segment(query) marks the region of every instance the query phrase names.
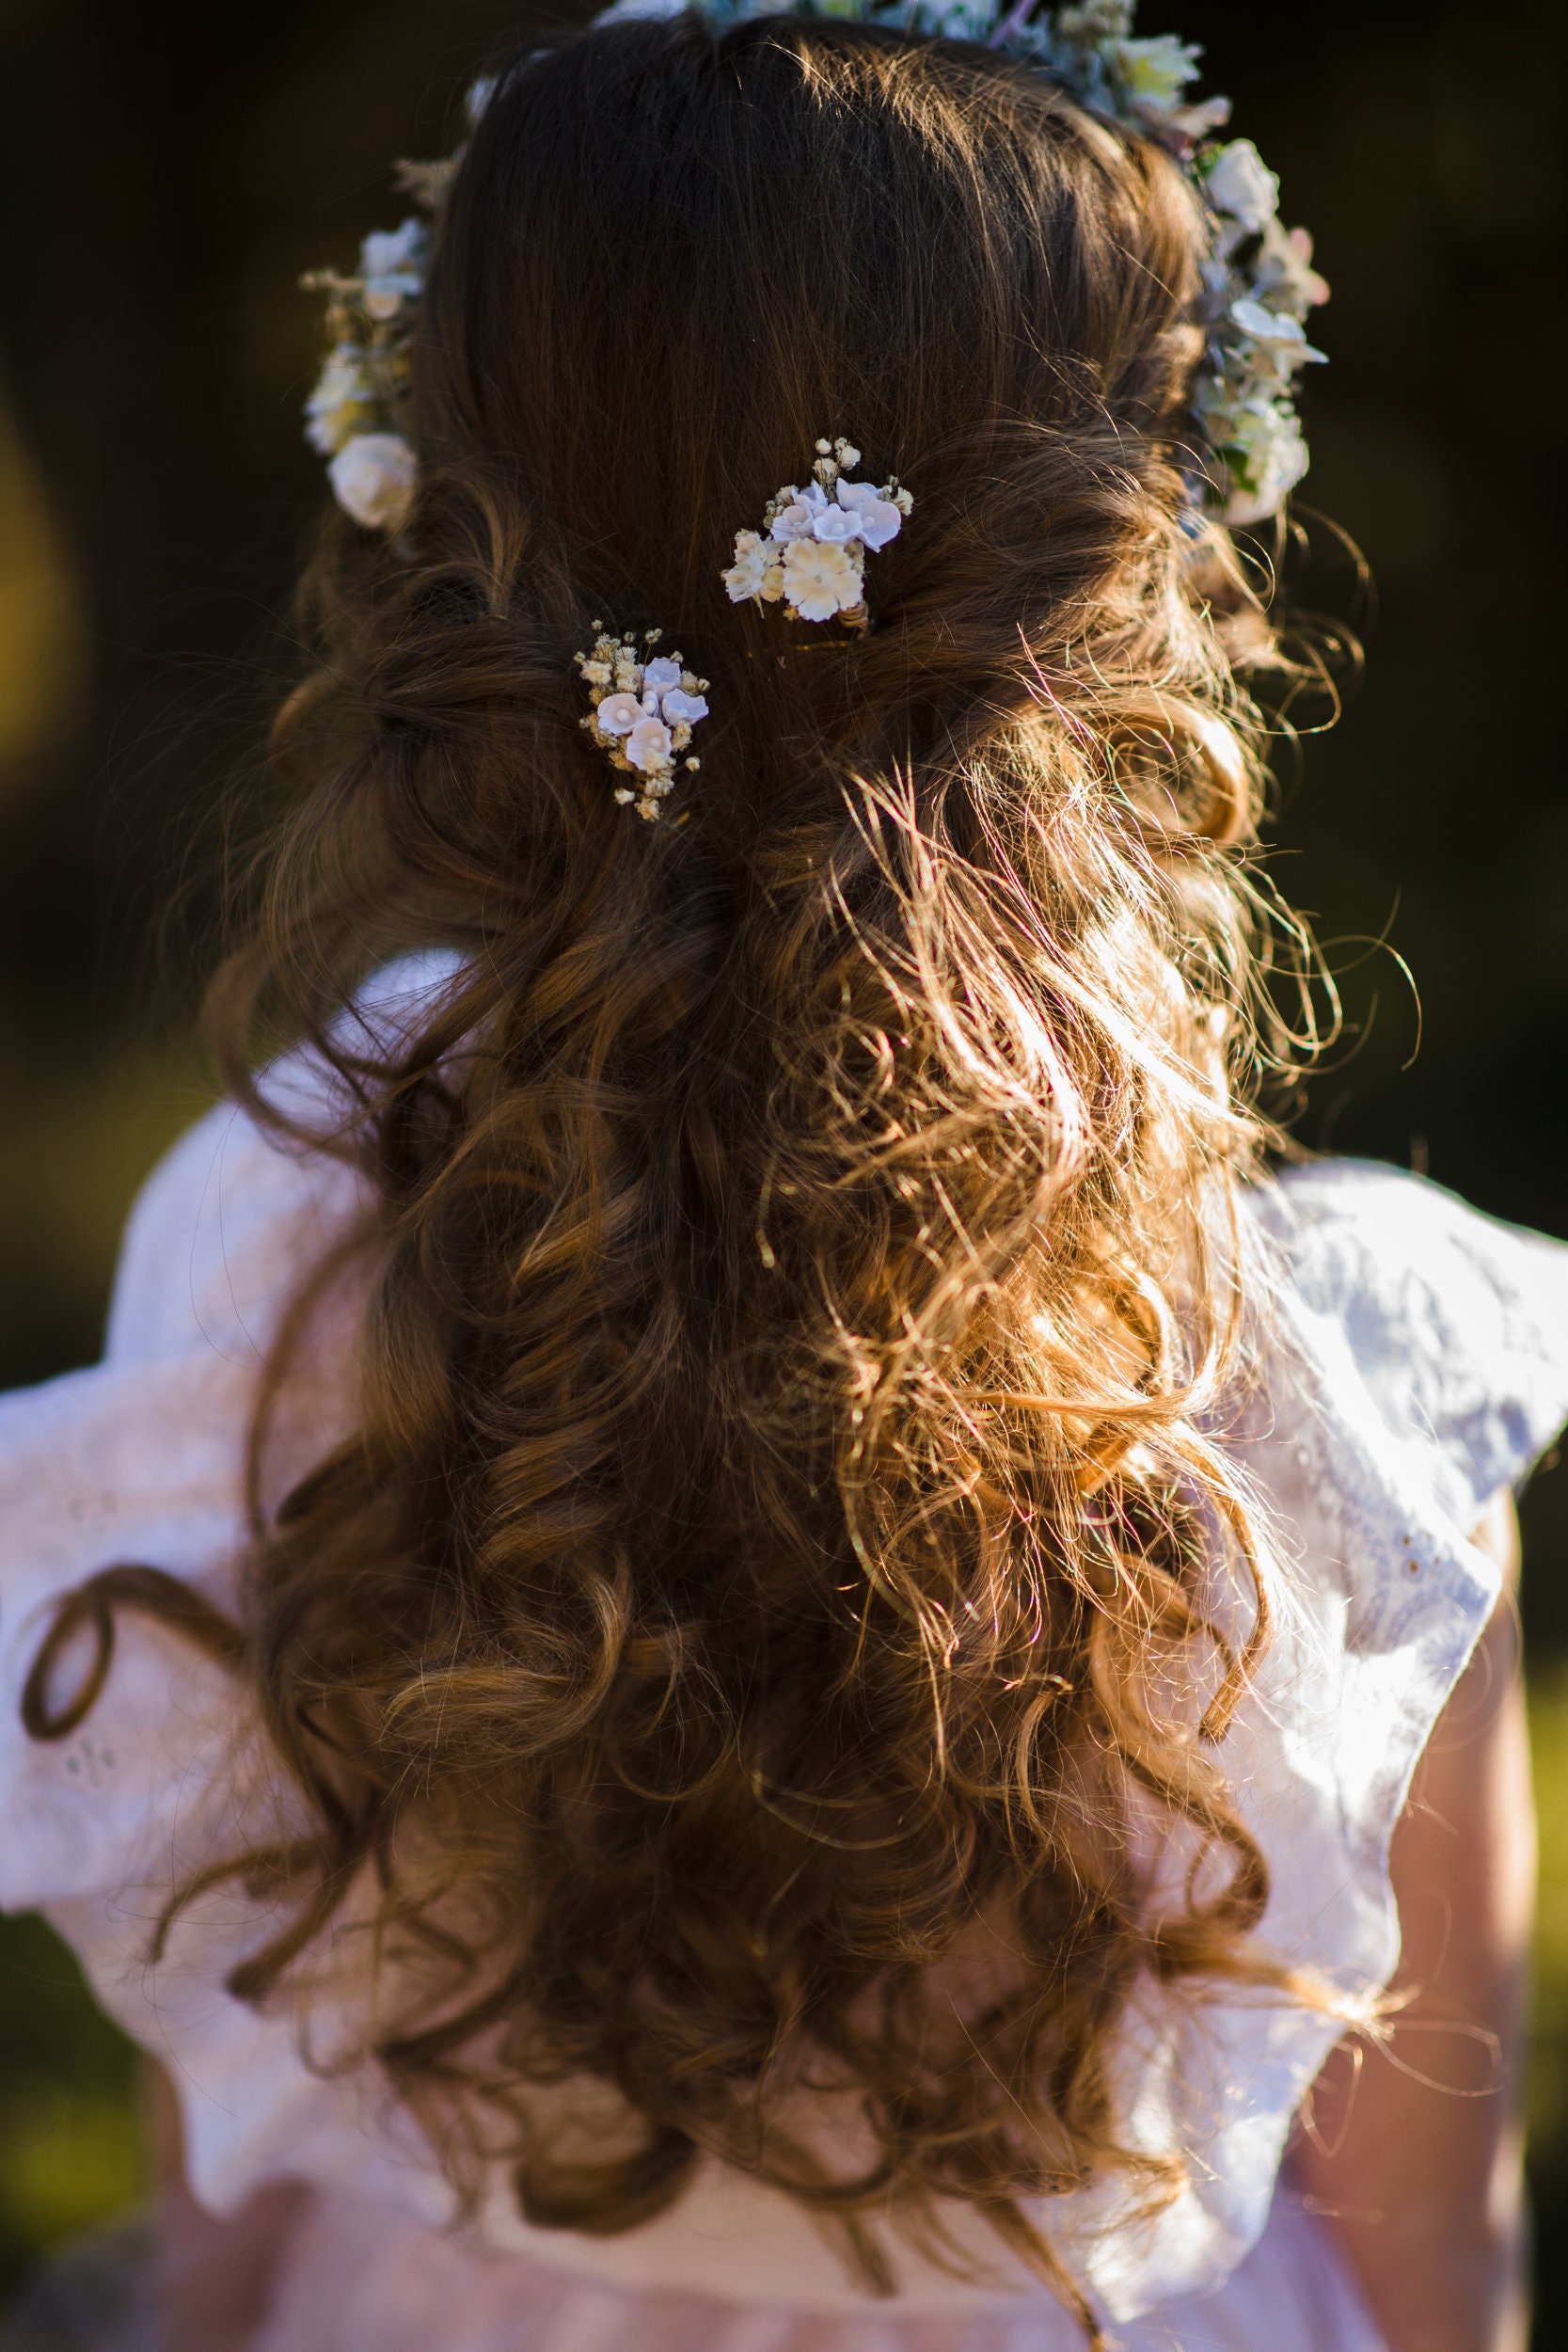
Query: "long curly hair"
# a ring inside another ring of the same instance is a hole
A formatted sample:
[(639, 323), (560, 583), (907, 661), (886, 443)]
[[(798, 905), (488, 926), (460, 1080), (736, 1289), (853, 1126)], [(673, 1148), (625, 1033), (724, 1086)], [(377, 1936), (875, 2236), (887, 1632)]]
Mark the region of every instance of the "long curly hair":
[[(1132, 2147), (1110, 2066), (1130, 1995), (1148, 1983), (1292, 1985), (1257, 1946), (1268, 1873), (1227, 1790), (1219, 1744), (1269, 1629), (1267, 1580), (1213, 1419), (1239, 1373), (1251, 1291), (1234, 1205), (1262, 1136), (1256, 1081), (1279, 1050), (1259, 977), (1268, 930), (1249, 870), (1261, 735), (1234, 655), (1269, 638), (1225, 533), (1194, 525), (1180, 474), (1204, 230), (1183, 177), (1158, 148), (1086, 113), (1040, 76), (977, 49), (784, 16), (718, 33), (695, 20), (622, 24), (532, 45), (499, 73), (447, 203), (416, 351), (418, 503), (397, 548), (334, 520), (303, 592), (312, 664), (276, 729), (287, 802), (258, 920), (215, 983), (212, 1013), (232, 1089), (270, 1129), (300, 1132), (252, 1073), (279, 1022), (336, 1071), (354, 1116), (305, 1140), (366, 1170), (356, 1432), (259, 1520), (236, 1663), (312, 1814), (312, 1835), (266, 1860), (294, 1889), (290, 1925), (235, 1975), (237, 1992), (265, 1998), (367, 1882), (376, 1888), (384, 1983), (367, 2040), (463, 2178), (503, 2154), (533, 2221), (613, 2233), (670, 2207), (705, 2151), (740, 2165), (847, 2230), (867, 2278), (887, 2281), (877, 2215), (940, 2233), (942, 2200), (964, 2200), (1076, 2305), (1037, 2201), (1118, 2170), (1138, 2201), (1174, 2194), (1182, 2159)], [(869, 568), (870, 627), (857, 637), (727, 601), (718, 580), (735, 531), (835, 432), (917, 492), (913, 520)], [(664, 629), (711, 682), (701, 771), (657, 826), (616, 805), (571, 659), (596, 625)], [(456, 978), (379, 1046), (336, 1014), (379, 961), (438, 944), (463, 952)], [(626, 2125), (594, 2150), (557, 2135), (552, 2084), (605, 2086)], [(311, 1314), (303, 1297), (277, 1345), (256, 1433), (257, 1482)], [(803, 2089), (846, 2102), (860, 2153), (836, 2170), (800, 2119)]]

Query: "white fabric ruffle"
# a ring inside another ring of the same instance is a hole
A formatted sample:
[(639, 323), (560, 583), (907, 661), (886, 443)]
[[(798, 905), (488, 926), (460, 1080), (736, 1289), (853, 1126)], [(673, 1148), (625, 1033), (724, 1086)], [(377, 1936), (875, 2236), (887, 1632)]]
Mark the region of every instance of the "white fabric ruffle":
[[(293, 1284), (355, 1205), (354, 1179), (320, 1157), (280, 1152), (232, 1108), (220, 1108), (174, 1149), (132, 1217), (102, 1366), (0, 1401), (0, 1906), (45, 1908), (78, 1951), (106, 2008), (167, 2067), (182, 2100), (193, 2190), (220, 2212), (280, 2175), (310, 2180), (347, 2226), (385, 2235), (372, 2273), (388, 2277), (392, 2240), (425, 2246), (420, 2280), (469, 2265), (468, 2317), (331, 2337), (298, 2320), (291, 2349), (440, 2341), (446, 2352), (661, 2344), (671, 2297), (730, 2315), (669, 2343), (711, 2352), (782, 2352), (854, 2344), (857, 2352), (1069, 2352), (1077, 2330), (1022, 2273), (999, 2268), (994, 2290), (965, 2285), (901, 2252), (901, 2295), (890, 2305), (867, 2299), (797, 2206), (713, 2166), (671, 2215), (626, 2236), (600, 2241), (526, 2229), (499, 2186), (484, 2216), (488, 2248), (436, 2236), (451, 2199), (417, 2136), (368, 2069), (326, 2074), (307, 2062), (288, 2007), (258, 2016), (223, 1991), (225, 1973), (267, 1926), (237, 1890), (208, 1897), (181, 1919), (158, 1965), (148, 1963), (150, 1924), (182, 1873), (288, 1803), (267, 1785), (223, 1672), (127, 1611), (107, 1688), (79, 1733), (40, 1744), (23, 1732), (17, 1700), (54, 1598), (111, 1561), (155, 1564), (232, 1610), (244, 1537), (243, 1440), (261, 1357)], [(1337, 1162), (1255, 1188), (1254, 1228), (1276, 1266), (1275, 1317), (1259, 1379), (1223, 1434), (1276, 1529), (1282, 1629), (1222, 1752), (1240, 1806), (1272, 1863), (1273, 1890), (1262, 1933), (1279, 1956), (1322, 1970), (1353, 1995), (1381, 1987), (1398, 1958), (1386, 1849), (1417, 1757), (1497, 1597), (1497, 1568), (1469, 1538), (1490, 1500), (1524, 1475), (1568, 1413), (1568, 1249), (1483, 1219), (1434, 1187), (1375, 1167)], [(1279, 2281), (1326, 2261), (1321, 2242), (1273, 2199), (1280, 2156), (1295, 2108), (1337, 2033), (1332, 2022), (1253, 1994), (1164, 2008), (1151, 1994), (1130, 2020), (1120, 2068), (1133, 2134), (1188, 2150), (1192, 2186), (1170, 2209), (1134, 2229), (1099, 2193), (1056, 2202), (1047, 2217), (1053, 2240), (1137, 2352), (1157, 2343), (1293, 2350)], [(1360, 2352), (1346, 2291), (1329, 2283), (1338, 2331), (1298, 2338), (1318, 2352)], [(341, 1371), (310, 1404), (321, 1441), (354, 1416)], [(384, 979), (386, 1018), (451, 969)], [(320, 1077), (297, 1057), (277, 1074), (299, 1104), (322, 1096)], [(1200, 2294), (1213, 2334), (1157, 2332)], [(634, 2334), (594, 2316), (646, 2298)], [(525, 2270), (538, 2320), (512, 2333)], [(1231, 2328), (1262, 2296), (1278, 2324)], [(398, 2320), (421, 2308), (413, 2273)]]

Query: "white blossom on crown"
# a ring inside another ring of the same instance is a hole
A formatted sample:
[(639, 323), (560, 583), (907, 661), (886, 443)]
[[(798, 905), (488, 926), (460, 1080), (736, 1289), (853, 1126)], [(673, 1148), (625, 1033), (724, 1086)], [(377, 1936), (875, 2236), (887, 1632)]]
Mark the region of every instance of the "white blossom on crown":
[(307, 439), (322, 455), (331, 457), (375, 422), (376, 391), (366, 369), (363, 354), (356, 344), (344, 342), (333, 347), (307, 403)]
[(400, 532), (410, 512), (417, 475), (416, 456), (409, 443), (397, 434), (355, 435), (333, 457), (327, 469), (334, 492), (341, 507), (362, 527), (392, 532)]
[(429, 250), (429, 231), (424, 222), (410, 216), (395, 231), (372, 232), (362, 241), (359, 267), (364, 306), (372, 319), (385, 322), (397, 317), (404, 302), (416, 300), (422, 288)]
[(1280, 192), (1278, 179), (1265, 165), (1252, 141), (1239, 138), (1219, 149), (1203, 172), (1203, 189), (1213, 209), (1237, 222), (1243, 230), (1256, 233), (1276, 215)]
[(1241, 458), (1246, 485), (1232, 492), (1227, 517), (1241, 527), (1269, 518), (1307, 470), (1308, 454), (1298, 419), (1288, 403), (1259, 396), (1233, 410), (1227, 420), (1228, 441)]
[(1132, 103), (1139, 109), (1166, 118), (1176, 109), (1188, 85), (1196, 77), (1201, 51), (1197, 45), (1185, 42), (1172, 34), (1145, 39), (1122, 39), (1115, 44), (1116, 64), (1123, 86)]
[(863, 563), (867, 552), (879, 551), (896, 535), (913, 504), (912, 497), (893, 479), (879, 488), (847, 479), (848, 470), (861, 462), (861, 452), (841, 437), (835, 441), (818, 439), (812, 479), (803, 489), (792, 484), (780, 487), (765, 510), (763, 532), (742, 531), (736, 535), (735, 563), (721, 575), (731, 601), (783, 602), (789, 616), (819, 624), (838, 616), (852, 627), (864, 627)]
[(693, 725), (707, 716), (706, 682), (685, 667), (680, 655), (653, 655), (650, 650), (663, 633), (657, 629), (644, 632), (641, 654), (635, 635), (614, 637), (601, 631), (590, 651), (573, 658), (589, 693), (591, 710), (581, 723), (609, 756), (612, 767), (638, 781), (616, 788), (613, 798), (649, 821), (657, 819), (673, 789), (677, 767), (696, 771), (701, 761), (688, 754)]

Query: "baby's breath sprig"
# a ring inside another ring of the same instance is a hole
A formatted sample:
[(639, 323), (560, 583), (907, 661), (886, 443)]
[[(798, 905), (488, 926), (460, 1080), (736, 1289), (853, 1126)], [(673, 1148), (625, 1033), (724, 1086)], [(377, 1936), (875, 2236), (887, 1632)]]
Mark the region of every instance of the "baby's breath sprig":
[(701, 760), (687, 754), (694, 725), (709, 714), (705, 695), (708, 682), (685, 667), (680, 654), (654, 655), (664, 632), (657, 628), (643, 632), (641, 653), (636, 635), (611, 636), (597, 619), (591, 626), (599, 632), (590, 651), (573, 656), (589, 693), (592, 710), (580, 723), (606, 752), (612, 767), (639, 781), (614, 789), (617, 803), (633, 807), (644, 820), (655, 821), (673, 788), (676, 767), (696, 771)]

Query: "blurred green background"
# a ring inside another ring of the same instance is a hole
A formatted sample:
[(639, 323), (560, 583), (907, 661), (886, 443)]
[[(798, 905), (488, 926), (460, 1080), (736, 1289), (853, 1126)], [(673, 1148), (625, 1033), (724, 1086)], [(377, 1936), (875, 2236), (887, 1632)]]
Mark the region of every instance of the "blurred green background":
[[(299, 433), (318, 328), (296, 276), (399, 217), (388, 159), (441, 151), (456, 81), (517, 10), (481, 0), (281, 0), (233, 9), (204, 0), (0, 0), (0, 1381), (40, 1378), (94, 1354), (119, 1223), (141, 1174), (205, 1099), (190, 1021), (212, 917), (219, 794), (253, 755), (293, 562), (323, 485)], [(1376, 593), (1360, 616), (1370, 661), (1342, 724), (1282, 768), (1277, 880), (1314, 918), (1343, 979), (1348, 1032), (1310, 1094), (1303, 1139), (1422, 1168), (1493, 1211), (1568, 1234), (1568, 802), (1563, 787), (1568, 308), (1564, 300), (1564, 13), (1553, 0), (1281, 8), (1149, 0), (1142, 30), (1178, 22), (1284, 182), (1286, 217), (1310, 223), (1335, 297), (1317, 332), (1334, 357), (1308, 387), (1314, 468), (1306, 497), (1365, 550)], [(135, 2201), (141, 2159), (133, 2065), (46, 1929), (27, 1920), (0, 1925), (0, 2291), (68, 2233)], [(1568, 1473), (1545, 1471), (1527, 1502), (1526, 1615), (1543, 1813), (1544, 1884), (1531, 2098), (1540, 2257), (1539, 2348), (1568, 2344)], [(1354, 577), (1326, 556), (1312, 588), (1348, 607)]]

